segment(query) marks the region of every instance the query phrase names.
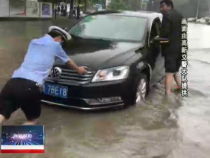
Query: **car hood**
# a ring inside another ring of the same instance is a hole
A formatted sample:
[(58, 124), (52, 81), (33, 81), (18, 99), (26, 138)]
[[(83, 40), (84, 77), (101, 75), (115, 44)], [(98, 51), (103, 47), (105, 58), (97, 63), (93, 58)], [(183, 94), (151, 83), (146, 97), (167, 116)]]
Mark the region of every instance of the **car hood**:
[(64, 47), (64, 49), (68, 55), (77, 65), (82, 66), (86, 66), (90, 68), (95, 70), (105, 68), (111, 67), (118, 66), (122, 65), (125, 61), (133, 55), (134, 55), (136, 50), (143, 47), (142, 43), (119, 42), (114, 42), (103, 40), (96, 40), (88, 39), (90, 40), (84, 39), (73, 39), (73, 40), (67, 43)]

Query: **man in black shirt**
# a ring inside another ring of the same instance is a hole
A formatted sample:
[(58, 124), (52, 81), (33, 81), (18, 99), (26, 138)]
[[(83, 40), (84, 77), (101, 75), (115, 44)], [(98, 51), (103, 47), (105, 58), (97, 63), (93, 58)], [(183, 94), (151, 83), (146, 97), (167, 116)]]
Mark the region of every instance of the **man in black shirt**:
[(162, 52), (165, 59), (165, 68), (166, 76), (165, 87), (166, 93), (168, 96), (171, 92), (171, 89), (173, 84), (173, 80), (174, 78), (176, 82), (179, 89), (181, 89), (181, 79), (178, 73), (181, 65), (181, 33), (182, 35), (181, 29), (182, 15), (175, 10), (173, 4), (174, 3), (170, 0), (162, 0), (160, 3), (161, 13), (162, 11), (163, 17), (161, 31), (161, 37), (164, 38), (168, 38), (170, 42), (162, 44)]

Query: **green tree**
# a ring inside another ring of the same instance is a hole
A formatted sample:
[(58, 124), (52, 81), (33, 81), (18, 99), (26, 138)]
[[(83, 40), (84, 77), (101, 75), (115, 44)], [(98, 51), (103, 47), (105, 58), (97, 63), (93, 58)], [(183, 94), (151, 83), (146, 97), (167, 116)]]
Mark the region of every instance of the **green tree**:
[(185, 16), (188, 17), (195, 17), (196, 15), (198, 4), (199, 1), (200, 1), (198, 16), (199, 18), (202, 17), (205, 12), (209, 11), (209, 3), (210, 1), (208, 0), (177, 0), (175, 1), (174, 2), (175, 8)]
[(60, 1), (58, 0), (37, 0), (40, 2), (45, 2), (54, 3), (58, 3)]
[(102, 4), (102, 0), (92, 0), (92, 3), (95, 4)]
[(141, 1), (139, 0), (130, 0), (130, 6), (132, 10), (136, 11), (141, 9)]
[(109, 5), (108, 8), (108, 9), (115, 10), (135, 10), (133, 11), (137, 10), (140, 10), (141, 6), (141, 0), (112, 0)]
[(126, 5), (128, 4), (128, 1), (126, 0), (112, 0), (108, 6), (107, 8), (111, 10), (130, 10), (131, 9), (130, 6)]

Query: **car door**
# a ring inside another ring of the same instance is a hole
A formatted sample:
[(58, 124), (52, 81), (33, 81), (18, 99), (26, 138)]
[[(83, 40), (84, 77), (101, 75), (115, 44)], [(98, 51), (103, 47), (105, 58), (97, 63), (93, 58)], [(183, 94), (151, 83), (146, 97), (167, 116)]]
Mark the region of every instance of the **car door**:
[[(159, 49), (159, 54), (157, 58), (156, 66), (157, 72), (157, 82), (159, 82), (163, 77), (165, 73), (164, 62), (164, 57), (162, 55), (162, 49), (161, 44), (158, 45)], [(161, 23), (159, 20), (155, 22), (157, 23), (155, 24), (156, 26), (158, 36), (160, 36), (161, 24)]]
[(159, 19), (160, 18), (158, 18), (154, 20), (152, 26), (150, 33), (149, 40), (149, 47), (151, 55), (150, 56), (150, 66), (151, 66), (153, 70), (151, 80), (151, 84), (155, 84), (161, 80), (163, 76), (164, 70), (164, 58), (162, 56), (161, 49), (161, 45), (156, 43), (154, 43), (152, 42), (155, 37), (159, 35), (160, 35), (160, 29), (161, 23)]

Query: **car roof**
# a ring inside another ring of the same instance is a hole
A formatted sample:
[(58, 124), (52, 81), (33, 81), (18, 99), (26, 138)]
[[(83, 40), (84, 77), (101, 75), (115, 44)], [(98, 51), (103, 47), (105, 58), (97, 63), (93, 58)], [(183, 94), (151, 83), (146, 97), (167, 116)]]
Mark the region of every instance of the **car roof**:
[(142, 10), (138, 11), (116, 11), (108, 10), (105, 10), (101, 11), (95, 12), (89, 15), (95, 15), (106, 14), (119, 15), (126, 16), (141, 17), (149, 19), (154, 19), (158, 17), (159, 17), (161, 21), (162, 19), (162, 14), (157, 12), (147, 11), (140, 11)]
[(150, 31), (152, 27), (153, 21), (157, 18), (159, 18), (162, 23), (162, 17), (163, 17), (161, 13), (149, 11), (141, 11), (143, 10), (137, 11), (120, 11), (106, 10), (104, 11), (99, 11), (89, 14), (90, 15), (104, 15), (109, 14), (116, 15), (127, 16), (136, 17), (147, 18), (148, 20), (148, 31)]

